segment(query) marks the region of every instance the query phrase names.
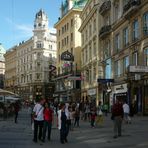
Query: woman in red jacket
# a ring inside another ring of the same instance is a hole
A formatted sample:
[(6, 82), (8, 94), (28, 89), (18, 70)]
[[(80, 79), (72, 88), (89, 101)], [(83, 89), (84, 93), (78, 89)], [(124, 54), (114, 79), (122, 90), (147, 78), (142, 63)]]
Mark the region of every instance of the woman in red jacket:
[(43, 113), (44, 117), (43, 133), (43, 137), (42, 141), (45, 142), (45, 140), (47, 129), (48, 131), (48, 140), (50, 140), (51, 136), (51, 132), (53, 117), (53, 111), (50, 107), (50, 106), (46, 101), (44, 111)]

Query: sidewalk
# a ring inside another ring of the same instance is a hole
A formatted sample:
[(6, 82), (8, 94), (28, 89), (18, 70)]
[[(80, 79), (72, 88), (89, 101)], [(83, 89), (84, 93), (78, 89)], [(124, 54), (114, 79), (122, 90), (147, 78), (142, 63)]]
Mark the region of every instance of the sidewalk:
[(54, 128), (52, 130), (52, 135), (51, 140), (49, 143), (48, 141), (44, 143), (40, 142), (36, 143), (32, 142), (33, 137), (33, 133), (31, 129), (30, 121), (30, 117), (28, 114), (26, 109), (24, 109), (19, 113), (18, 124), (15, 124), (13, 119), (9, 119), (5, 121), (0, 121), (0, 148), (50, 148), (48, 147), (57, 148), (61, 147), (80, 148), (133, 148), (148, 148), (147, 134), (148, 132), (148, 117), (143, 117), (135, 116), (133, 119), (132, 124), (126, 125), (124, 123), (123, 130), (123, 136), (119, 138), (115, 139), (113, 139), (113, 124), (111, 120), (110, 121), (110, 116), (104, 118), (104, 125), (96, 127), (94, 129), (90, 127), (90, 123), (81, 121), (80, 124), (80, 128), (75, 128), (74, 131), (70, 132), (68, 139), (68, 143), (66, 144), (61, 144), (59, 140), (59, 131), (54, 124)]

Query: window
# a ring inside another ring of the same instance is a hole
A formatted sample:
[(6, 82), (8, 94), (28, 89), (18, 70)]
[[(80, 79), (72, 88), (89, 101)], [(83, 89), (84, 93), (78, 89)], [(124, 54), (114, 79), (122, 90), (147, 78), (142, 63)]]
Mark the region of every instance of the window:
[(92, 57), (92, 47), (91, 49), (92, 43), (90, 43), (89, 46), (89, 59), (93, 58)]
[(115, 17), (115, 21), (119, 19), (120, 17), (120, 13), (119, 4), (117, 4), (119, 3), (115, 4), (114, 8), (114, 12), (115, 14), (114, 13)]
[(93, 43), (93, 56), (96, 56), (96, 38)]
[(128, 31), (128, 27), (126, 27), (123, 31), (123, 43), (124, 47), (128, 45), (129, 41), (128, 37), (129, 35)]
[(60, 29), (59, 31), (59, 37), (60, 35)]
[(97, 76), (96, 71), (96, 66), (94, 66), (93, 69), (93, 80), (96, 81), (96, 74)]
[(115, 67), (114, 66), (115, 72), (115, 77), (119, 77), (121, 73), (121, 71), (120, 67), (121, 69), (120, 60), (117, 61), (116, 60), (114, 65)]
[(88, 33), (86, 29), (86, 31), (85, 34), (86, 32), (85, 38), (86, 36), (85, 40), (87, 41), (88, 37)]
[(148, 12), (146, 12), (143, 16), (143, 33), (144, 35), (148, 35)]
[(71, 19), (71, 27), (73, 27), (74, 23), (73, 19)]
[(148, 66), (148, 46), (145, 50), (144, 48), (144, 65), (147, 66)]
[(43, 46), (41, 42), (37, 42), (37, 48), (42, 48)]
[(104, 19), (104, 24), (109, 25), (110, 25), (110, 17), (109, 16), (105, 16)]
[(84, 62), (88, 62), (88, 52), (86, 47), (86, 61)]
[(129, 56), (127, 56), (123, 58), (123, 72), (126, 73), (127, 71), (127, 69), (129, 65)]
[(103, 48), (104, 52), (104, 55), (103, 55), (105, 59), (109, 57), (110, 55), (110, 40), (108, 38), (104, 43), (104, 50)]
[(132, 55), (132, 64), (137, 66), (138, 64), (138, 52), (134, 52)]
[(136, 41), (139, 37), (139, 25), (138, 20), (135, 20), (133, 23), (133, 41)]
[(37, 80), (41, 79), (41, 74), (39, 73), (36, 74), (36, 78)]
[(96, 30), (96, 19), (94, 19), (93, 30), (94, 33)]
[(73, 48), (71, 48), (71, 53), (73, 56)]
[(84, 34), (82, 34), (82, 46), (84, 43)]
[(85, 72), (86, 80), (88, 83), (89, 79), (89, 72), (88, 68)]
[(123, 0), (123, 4), (124, 6), (128, 4), (129, 0)]
[(118, 52), (120, 49), (120, 35), (118, 33), (115, 37), (115, 52)]
[(90, 23), (89, 28), (89, 36), (93, 35), (92, 34), (92, 27)]
[(71, 43), (73, 40), (73, 33), (71, 33)]

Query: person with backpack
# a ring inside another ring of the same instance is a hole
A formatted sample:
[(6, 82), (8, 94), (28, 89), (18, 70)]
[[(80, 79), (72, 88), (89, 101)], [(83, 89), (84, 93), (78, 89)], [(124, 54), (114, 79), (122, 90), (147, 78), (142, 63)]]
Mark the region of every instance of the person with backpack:
[(34, 123), (34, 136), (33, 141), (36, 142), (39, 140), (37, 139), (42, 140), (43, 126), (44, 118), (43, 113), (44, 109), (43, 105), (45, 101), (44, 99), (40, 99), (36, 104), (33, 109), (33, 113)]

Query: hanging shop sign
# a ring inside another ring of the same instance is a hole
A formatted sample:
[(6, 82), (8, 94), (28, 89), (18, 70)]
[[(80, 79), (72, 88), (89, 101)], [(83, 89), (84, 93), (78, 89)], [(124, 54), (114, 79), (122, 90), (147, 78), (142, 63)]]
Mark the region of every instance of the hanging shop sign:
[(96, 94), (96, 89), (89, 89), (88, 91), (88, 95), (91, 95), (89, 96), (94, 95)]
[(68, 50), (64, 52), (61, 54), (61, 60), (66, 61), (74, 61), (74, 56), (72, 54), (72, 52), (71, 54)]
[(115, 86), (114, 87), (114, 91), (117, 95), (117, 93), (122, 93), (127, 92), (127, 84), (123, 84)]
[(148, 72), (148, 66), (129, 66), (129, 72), (140, 72), (138, 73), (144, 72)]

